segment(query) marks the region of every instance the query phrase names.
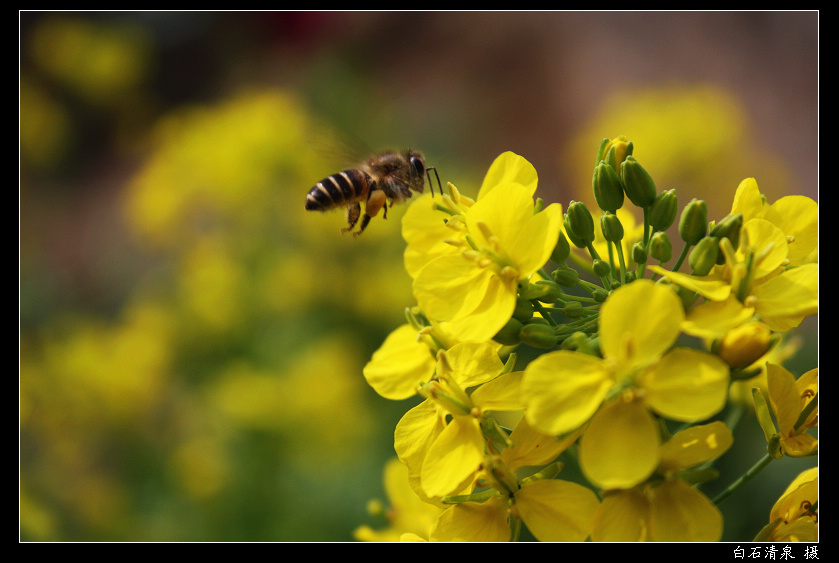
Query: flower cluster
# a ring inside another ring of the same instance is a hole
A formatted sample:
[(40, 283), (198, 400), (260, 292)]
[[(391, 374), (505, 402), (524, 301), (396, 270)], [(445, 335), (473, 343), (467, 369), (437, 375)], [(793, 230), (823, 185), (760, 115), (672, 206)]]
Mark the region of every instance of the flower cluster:
[[(719, 504), (771, 460), (817, 455), (817, 368), (797, 378), (780, 364), (778, 352), (787, 333), (818, 310), (818, 205), (806, 196), (788, 196), (770, 204), (760, 193), (755, 179), (745, 179), (735, 191), (729, 215), (709, 221), (706, 202), (692, 199), (680, 211), (675, 190), (660, 190), (633, 154), (633, 144), (622, 136), (601, 142), (591, 180), (599, 217), (582, 201), (549, 205), (535, 196), (538, 175), (529, 161), (508, 151), (493, 162), (474, 200), (450, 184), (442, 199), (423, 196), (409, 208), (403, 219), (404, 259), (417, 303), (363, 369), (366, 380), (381, 396), (396, 400), (420, 397), (395, 427), (395, 451), (407, 473), (406, 488), (438, 512), (422, 533), (407, 529), (401, 539), (439, 541), (510, 541), (525, 532), (542, 541), (718, 541), (725, 530)], [(712, 500), (701, 485), (718, 477), (712, 463), (735, 445), (729, 411), (738, 408), (753, 414), (766, 435), (766, 458)], [(811, 478), (779, 500), (764, 536), (815, 538), (814, 511), (786, 507), (784, 498), (814, 491)], [(752, 405), (744, 405), (731, 390), (744, 382), (752, 388)], [(677, 235), (683, 245), (675, 261), (672, 242)]]

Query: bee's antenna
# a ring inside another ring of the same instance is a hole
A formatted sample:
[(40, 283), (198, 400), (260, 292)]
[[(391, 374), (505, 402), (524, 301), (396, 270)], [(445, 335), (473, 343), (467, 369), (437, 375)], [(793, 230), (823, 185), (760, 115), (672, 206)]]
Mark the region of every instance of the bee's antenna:
[(438, 185), (440, 192), (442, 198), (443, 193), (439, 176), (437, 172), (436, 167), (427, 167), (426, 170), (427, 178), (428, 176), (429, 186), (431, 190), (432, 198), (434, 193), (433, 190), (433, 184), (429, 173), (433, 170), (437, 179)]

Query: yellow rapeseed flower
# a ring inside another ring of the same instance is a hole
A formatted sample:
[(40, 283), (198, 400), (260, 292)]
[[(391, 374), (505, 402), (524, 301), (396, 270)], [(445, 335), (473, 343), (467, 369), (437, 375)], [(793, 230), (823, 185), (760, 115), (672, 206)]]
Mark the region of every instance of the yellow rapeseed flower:
[[(487, 411), (508, 411), (521, 409), (519, 386), (522, 372), (516, 372), (500, 375), (504, 367), (497, 354), (497, 347), (488, 343), (463, 343), (438, 353), (435, 378), (421, 386), (419, 392), (427, 399), (406, 413), (396, 427), (394, 447), (400, 460), (408, 466), (413, 484), (419, 484), (417, 492), (422, 496), (430, 498), (448, 495), (460, 490), (478, 469), (485, 453), (485, 440), (481, 427)], [(471, 387), (477, 387), (473, 392), (466, 393)]]
[(787, 542), (792, 541), (818, 542), (818, 466), (800, 473), (793, 481), (781, 496), (770, 511), (770, 522), (753, 541)]
[(603, 305), (600, 315), (600, 344), (603, 358), (572, 351), (562, 350), (544, 354), (529, 364), (525, 371), (522, 391), (527, 407), (526, 416), (535, 427), (548, 434), (565, 434), (592, 420), (580, 446), (581, 465), (588, 479), (604, 489), (631, 487), (645, 480), (659, 464), (659, 431), (650, 411), (673, 420), (695, 422), (716, 414), (725, 404), (729, 375), (728, 366), (718, 358), (702, 351), (684, 348), (671, 348), (679, 335), (684, 314), (681, 302), (670, 288), (642, 279), (623, 286), (614, 291)]
[[(720, 240), (720, 249), (725, 257), (725, 263), (718, 266), (708, 275), (696, 276), (670, 271), (657, 266), (650, 266), (651, 270), (680, 286), (697, 293), (712, 302), (726, 302), (731, 309), (740, 308), (740, 313), (746, 314), (751, 310), (774, 331), (784, 332), (799, 325), (804, 318), (818, 312), (818, 207), (816, 202), (804, 196), (787, 196), (768, 206), (761, 196), (753, 179), (747, 179), (741, 183), (735, 195), (732, 213), (742, 213), (744, 222), (741, 229), (739, 249), (733, 249), (727, 239)], [(697, 307), (696, 316), (702, 315), (706, 303)]]
[(721, 512), (705, 495), (682, 478), (680, 472), (700, 465), (715, 459), (727, 451), (733, 443), (732, 433), (724, 423), (718, 421), (706, 425), (692, 427), (677, 434), (660, 447), (660, 461), (656, 471), (657, 477), (634, 488), (607, 492), (595, 518), (592, 539), (598, 541), (718, 541), (722, 534), (723, 520)]
[[(448, 216), (449, 237), (444, 240), (452, 249), (441, 248), (439, 239), (429, 239), (421, 227), (403, 228), (403, 234), (408, 242), (405, 261), (410, 273), (415, 270), (413, 289), (419, 308), (431, 319), (450, 322), (457, 337), (463, 341), (479, 341), (491, 339), (508, 321), (515, 308), (518, 281), (526, 280), (541, 268), (549, 259), (558, 239), (562, 221), (562, 207), (557, 203), (537, 212), (533, 198), (537, 173), (528, 162), (517, 155), (507, 152), (498, 157), (488, 173), (477, 199), (472, 206), (461, 206), (438, 214), (437, 224)], [(417, 248), (429, 250), (430, 261), (420, 256)]]
[(468, 501), (456, 504), (441, 514), (431, 535), (432, 541), (508, 541), (517, 536), (518, 523), (522, 521), (539, 541), (584, 541), (590, 534), (594, 516), (599, 506), (599, 501), (591, 490), (576, 483), (552, 478), (515, 478), (516, 471), (525, 466), (541, 466), (553, 460), (577, 439), (579, 432), (560, 440), (534, 430), (523, 417), (510, 436), (511, 447), (505, 448), (496, 458), (487, 458), (483, 469), (495, 473), (488, 481), (497, 483), (495, 493), (481, 502)]
[(353, 533), (354, 537), (360, 541), (377, 542), (393, 542), (403, 540), (427, 540), (436, 520), (442, 509), (436, 505), (424, 502), (416, 495), (409, 485), (408, 470), (398, 459), (394, 458), (387, 461), (384, 471), (384, 487), (390, 504), (382, 511), (389, 525), (381, 529), (375, 529), (366, 525), (358, 527)]
[(767, 383), (769, 399), (777, 421), (781, 452), (790, 457), (803, 457), (816, 454), (818, 450), (818, 439), (806, 431), (818, 424), (818, 407), (813, 408), (803, 420), (799, 420), (805, 408), (818, 392), (818, 368), (810, 370), (796, 380), (790, 372), (781, 366), (774, 364), (767, 364)]

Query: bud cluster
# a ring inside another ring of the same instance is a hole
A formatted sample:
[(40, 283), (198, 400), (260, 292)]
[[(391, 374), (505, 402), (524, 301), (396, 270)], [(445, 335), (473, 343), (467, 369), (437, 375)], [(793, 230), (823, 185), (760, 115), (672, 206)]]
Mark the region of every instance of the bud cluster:
[[(397, 427), (395, 449), (410, 475), (410, 488), (422, 498), (444, 508), (425, 539), (433, 541), (516, 540), (524, 528), (543, 541), (713, 541), (721, 539), (724, 522), (716, 504), (739, 489), (745, 480), (730, 478), (731, 485), (713, 501), (702, 493), (700, 484), (719, 475), (710, 465), (733, 444), (731, 429), (721, 421), (704, 423), (728, 411), (751, 412), (765, 433), (767, 460), (817, 456), (817, 369), (798, 380), (780, 366), (790, 346), (784, 335), (818, 310), (817, 204), (806, 198), (780, 202), (770, 210), (752, 180), (740, 184), (730, 213), (716, 222), (708, 219), (708, 203), (693, 197), (680, 209), (675, 188), (660, 189), (625, 137), (601, 141), (592, 171), (593, 206), (572, 200), (563, 211), (538, 199), (511, 210), (513, 199), (536, 190), (536, 172), (522, 157), (505, 152), (492, 166), (477, 199), (441, 217), (452, 233), (437, 246), (430, 245), (427, 231), (404, 229), (412, 257), (432, 256), (412, 274), (418, 307), (408, 318), (417, 338), (379, 357), (391, 359), (407, 354), (404, 385), (382, 380), (381, 373), (400, 373), (392, 364), (370, 362), (368, 381), (386, 397), (413, 384), (425, 402), (409, 411)], [(493, 413), (506, 410), (518, 412), (511, 429)], [(577, 466), (576, 476), (559, 473), (568, 460)], [(694, 346), (681, 346), (681, 335), (693, 337)], [(429, 375), (418, 386), (414, 379), (424, 371)], [(528, 475), (520, 473), (524, 467), (537, 468)]]

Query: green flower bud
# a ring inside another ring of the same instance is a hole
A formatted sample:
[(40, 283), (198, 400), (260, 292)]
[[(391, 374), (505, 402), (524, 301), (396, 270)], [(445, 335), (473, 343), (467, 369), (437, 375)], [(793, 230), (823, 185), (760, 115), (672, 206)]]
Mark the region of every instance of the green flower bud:
[(513, 313), (513, 318), (522, 322), (528, 321), (533, 315), (534, 308), (532, 303), (528, 300), (521, 297), (517, 297), (516, 302), (516, 306)]
[(539, 324), (527, 324), (520, 331), (519, 336), (522, 342), (536, 348), (552, 348), (556, 345), (558, 340), (551, 327), (547, 325)]
[(602, 288), (599, 288), (592, 292), (592, 296), (597, 302), (602, 303), (607, 299), (609, 295), (608, 291)]
[(569, 301), (563, 308), (563, 313), (566, 317), (573, 318), (578, 318), (582, 316), (583, 312), (582, 304), (577, 301)]
[(632, 155), (629, 155), (620, 166), (620, 174), (624, 187), (626, 195), (632, 202), (635, 205), (642, 208), (646, 208), (652, 205), (656, 197), (657, 191), (653, 179), (649, 174), (637, 161)]
[(535, 299), (547, 303), (555, 301), (562, 294), (562, 290), (553, 280), (540, 280), (533, 283), (525, 283), (519, 285), (519, 296), (526, 300), (531, 300)]
[(581, 352), (593, 356), (600, 356), (599, 340), (594, 337), (590, 337), (586, 334), (582, 332), (575, 332), (562, 341), (561, 348), (563, 349)]
[(678, 203), (675, 189), (662, 191), (656, 198), (652, 205), (649, 215), (649, 222), (653, 229), (657, 231), (665, 231), (672, 225), (675, 220), (678, 209)]
[(634, 271), (627, 271), (625, 274), (625, 283), (627, 284), (632, 282), (635, 281), (636, 277), (636, 272)]
[(708, 236), (701, 239), (692, 250), (689, 256), (689, 263), (695, 275), (702, 276), (707, 275), (715, 265), (719, 252), (719, 245), (718, 240), (714, 237)]
[(601, 162), (594, 169), (592, 181), (595, 199), (601, 210), (605, 211), (614, 212), (622, 206), (624, 201), (624, 193), (620, 178), (615, 169), (611, 165)]
[(721, 221), (715, 225), (710, 234), (710, 235), (718, 238), (725, 237), (732, 241), (734, 248), (737, 248), (739, 241), (740, 230), (743, 224), (743, 215), (739, 213), (737, 214), (729, 214)]
[(554, 263), (559, 264), (563, 263), (570, 256), (571, 250), (569, 243), (563, 232), (560, 231), (557, 243), (553, 252), (552, 251), (551, 259)]
[(679, 234), (683, 241), (690, 245), (695, 245), (707, 234), (707, 205), (705, 201), (694, 198), (685, 207), (682, 212), (678, 228)]
[(537, 299), (544, 303), (553, 303), (561, 296), (563, 292), (559, 285), (551, 280), (541, 280), (534, 283), (538, 287), (539, 287), (541, 295)]
[(546, 326), (550, 326), (550, 324), (548, 320), (543, 317), (535, 316), (534, 316), (525, 323), (524, 324), (524, 325), (535, 324), (540, 324)]
[(572, 201), (569, 205), (566, 215), (567, 225), (572, 233), (580, 240), (586, 242), (581, 248), (586, 247), (595, 240), (594, 223), (591, 214), (583, 202)]
[(627, 141), (625, 136), (621, 135), (613, 139), (604, 138), (601, 142), (597, 154), (595, 164), (604, 161), (612, 166), (616, 172), (619, 170), (620, 165), (628, 155), (632, 154), (633, 146), (631, 142)]
[(562, 267), (551, 272), (552, 279), (560, 286), (569, 288), (574, 287), (579, 283), (579, 273), (572, 268), (566, 267)]
[[(743, 217), (740, 213), (732, 215), (730, 214), (712, 228), (710, 234), (718, 239), (724, 238), (728, 238), (731, 242), (734, 249), (738, 248), (741, 229), (743, 224)], [(721, 252), (716, 263), (723, 264), (725, 260), (724, 256)]]
[(592, 265), (593, 273), (599, 277), (603, 277), (611, 275), (611, 267), (608, 262), (601, 259), (594, 259)]
[(642, 242), (636, 242), (632, 248), (632, 257), (633, 261), (637, 264), (645, 264), (647, 260), (648, 254), (646, 249)]
[(601, 229), (605, 239), (611, 242), (620, 242), (624, 236), (624, 230), (620, 221), (616, 215), (609, 213), (602, 215), (600, 219)]
[(600, 162), (604, 160), (606, 153), (610, 146), (610, 139), (606, 138), (601, 140), (598, 150), (597, 155), (595, 161), (595, 165)]
[(513, 346), (519, 344), (520, 342), (519, 334), (523, 327), (523, 324), (515, 318), (511, 318), (501, 330), (494, 336), (493, 340), (505, 346)]
[(566, 212), (564, 217), (563, 226), (565, 234), (570, 241), (572, 243), (579, 248), (584, 249), (588, 247), (585, 241), (574, 234), (570, 227), (569, 218)]
[(655, 259), (663, 263), (669, 261), (672, 256), (672, 246), (668, 236), (665, 232), (655, 232), (651, 238), (650, 243), (650, 255)]

